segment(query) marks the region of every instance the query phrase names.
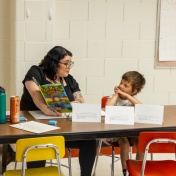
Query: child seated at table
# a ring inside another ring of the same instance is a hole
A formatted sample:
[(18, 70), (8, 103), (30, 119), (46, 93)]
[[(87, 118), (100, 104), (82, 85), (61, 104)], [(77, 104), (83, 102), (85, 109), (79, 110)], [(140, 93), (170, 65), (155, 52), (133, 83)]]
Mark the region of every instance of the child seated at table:
[[(145, 84), (145, 78), (141, 74), (136, 71), (130, 71), (123, 74), (121, 81), (119, 85), (115, 86), (114, 91), (114, 95), (110, 96), (107, 101), (106, 104), (106, 106), (133, 106), (136, 104), (140, 104), (142, 103), (133, 96), (137, 94), (137, 93), (141, 91)], [(135, 146), (136, 150), (137, 148), (138, 142), (138, 137), (118, 137), (120, 138), (116, 138), (112, 139), (112, 141), (118, 144), (120, 148), (120, 155), (122, 167), (123, 172), (124, 176), (126, 175), (126, 160), (129, 159), (129, 150), (130, 144)], [(143, 154), (139, 153), (137, 149), (136, 160), (142, 160), (143, 158)]]

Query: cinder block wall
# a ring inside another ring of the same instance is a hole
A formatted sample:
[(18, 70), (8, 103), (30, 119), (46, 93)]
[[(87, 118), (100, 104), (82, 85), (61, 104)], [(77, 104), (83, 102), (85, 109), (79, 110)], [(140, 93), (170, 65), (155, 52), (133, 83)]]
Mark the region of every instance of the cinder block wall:
[(8, 0), (6, 1), (0, 1), (0, 86), (4, 87), (6, 90), (7, 96), (7, 100), (9, 99), (10, 89), (9, 84), (10, 86), (10, 48), (9, 50), (10, 46), (9, 38), (10, 40), (9, 31), (9, 2)]
[(155, 53), (156, 31), (157, 0), (63, 0), (0, 0), (0, 82), (8, 91), (9, 96), (14, 94), (22, 96), (22, 80), (25, 74), (32, 64), (38, 64), (45, 55), (49, 49), (56, 45), (61, 45), (70, 50), (73, 54), (73, 60), (75, 64), (71, 71), (79, 83), (86, 102), (93, 103), (100, 103), (102, 95), (108, 95), (113, 93), (113, 87), (118, 84), (123, 73), (130, 70), (136, 70), (140, 72), (146, 77), (147, 83), (145, 87), (138, 97), (143, 103), (152, 104), (160, 104), (164, 105), (176, 103), (176, 68), (157, 69), (154, 67)]

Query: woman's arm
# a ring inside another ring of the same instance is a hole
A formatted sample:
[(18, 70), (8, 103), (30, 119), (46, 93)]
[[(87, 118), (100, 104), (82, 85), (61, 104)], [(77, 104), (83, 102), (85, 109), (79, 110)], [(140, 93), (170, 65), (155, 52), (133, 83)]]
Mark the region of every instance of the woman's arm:
[(81, 103), (84, 103), (84, 99), (81, 93), (81, 91), (77, 91), (73, 93), (74, 99), (73, 103), (74, 102)]
[(32, 80), (28, 80), (30, 81), (26, 81), (25, 84), (26, 87), (33, 100), (35, 104), (44, 114), (48, 115), (57, 116), (55, 115), (59, 116), (63, 115), (54, 109), (50, 110), (52, 109), (49, 109), (45, 102), (43, 97), (42, 96), (41, 92), (40, 92), (38, 87), (34, 81)]

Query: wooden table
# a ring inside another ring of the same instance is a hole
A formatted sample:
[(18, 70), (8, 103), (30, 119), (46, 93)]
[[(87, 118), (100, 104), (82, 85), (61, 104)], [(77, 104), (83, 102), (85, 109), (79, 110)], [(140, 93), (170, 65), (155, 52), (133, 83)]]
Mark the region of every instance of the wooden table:
[[(62, 135), (64, 136), (66, 140), (75, 140), (86, 139), (107, 138), (111, 137), (132, 136), (136, 136), (142, 131), (175, 131), (176, 129), (176, 105), (172, 105), (174, 106), (165, 106), (164, 109), (164, 120), (162, 125), (136, 123), (133, 125), (120, 125), (108, 124), (104, 124), (104, 120), (103, 116), (102, 119), (101, 123), (93, 122), (86, 123), (80, 122), (72, 122), (70, 118), (64, 119), (58, 119), (57, 122), (57, 126), (62, 128), (60, 129), (40, 134), (37, 134), (14, 128), (10, 127), (9, 128), (10, 123), (2, 124), (0, 126), (0, 144), (15, 143), (17, 139), (30, 137), (49, 136), (58, 135)], [(20, 113), (24, 116), (28, 119), (28, 121), (32, 120), (36, 120), (26, 111)], [(36, 121), (41, 122), (47, 124), (49, 120), (38, 120)]]
[[(10, 123), (2, 124), (0, 126), (0, 144), (4, 144), (15, 143), (18, 139), (22, 138), (35, 137), (49, 136), (62, 135), (65, 137), (65, 140), (74, 140), (89, 139), (106, 138), (117, 137), (134, 136), (138, 136), (138, 134), (142, 131), (176, 131), (176, 105), (172, 105), (168, 106), (164, 106), (164, 120), (162, 125), (144, 124), (136, 123), (133, 125), (120, 125), (104, 124), (104, 120), (103, 116), (102, 119), (101, 123), (93, 122), (92, 123), (72, 122), (70, 118), (64, 119), (58, 119), (57, 122), (57, 126), (62, 128), (57, 130), (46, 132), (47, 133), (37, 134), (21, 130), (8, 126), (10, 125)], [(22, 112), (21, 111), (21, 115), (27, 118), (28, 121), (32, 120), (36, 120), (26, 111)], [(41, 122), (47, 124), (49, 120), (38, 120), (36, 121)], [(4, 150), (5, 152), (5, 147)]]

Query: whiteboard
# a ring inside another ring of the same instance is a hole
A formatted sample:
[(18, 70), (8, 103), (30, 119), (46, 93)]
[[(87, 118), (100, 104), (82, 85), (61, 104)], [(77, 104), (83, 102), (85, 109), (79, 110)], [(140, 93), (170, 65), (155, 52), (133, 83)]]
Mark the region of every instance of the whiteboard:
[(166, 64), (166, 66), (171, 64), (166, 63), (168, 62), (166, 61), (176, 61), (176, 0), (161, 0), (160, 3), (160, 14), (159, 39), (159, 46), (158, 50), (159, 58), (158, 56), (159, 61), (164, 61)]

